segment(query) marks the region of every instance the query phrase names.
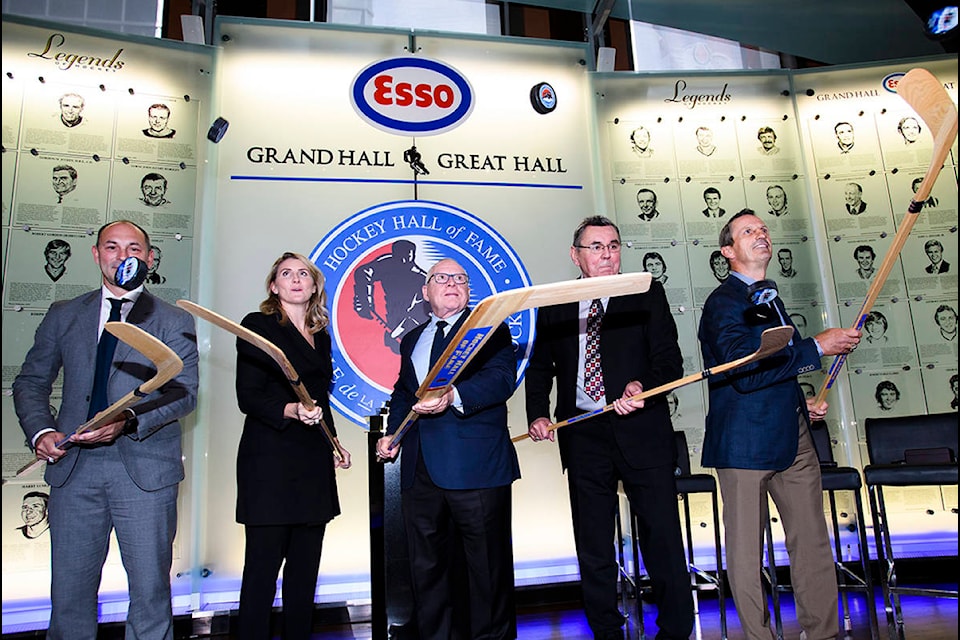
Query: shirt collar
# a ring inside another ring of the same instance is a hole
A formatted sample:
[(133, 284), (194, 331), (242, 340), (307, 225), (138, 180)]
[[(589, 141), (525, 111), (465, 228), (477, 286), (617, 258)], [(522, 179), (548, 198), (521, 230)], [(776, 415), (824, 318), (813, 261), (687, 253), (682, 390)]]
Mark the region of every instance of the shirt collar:
[[(454, 326), (459, 320), (461, 316), (465, 313), (467, 309), (465, 307), (463, 310), (446, 318), (442, 319), (442, 321), (446, 322), (448, 327)], [(441, 320), (435, 315), (431, 311), (431, 320), (434, 325)]]
[[(141, 285), (131, 291), (124, 293), (120, 298), (128, 300), (135, 304), (139, 297), (144, 292), (144, 285)], [(101, 303), (103, 304), (106, 299), (113, 298), (117, 298), (117, 296), (104, 285), (101, 286)]]

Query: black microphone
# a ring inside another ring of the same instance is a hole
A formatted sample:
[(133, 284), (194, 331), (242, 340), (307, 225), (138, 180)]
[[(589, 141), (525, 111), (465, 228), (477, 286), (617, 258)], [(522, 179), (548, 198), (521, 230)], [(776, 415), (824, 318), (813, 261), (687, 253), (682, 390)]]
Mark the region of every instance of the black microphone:
[(756, 305), (769, 303), (778, 297), (778, 290), (776, 282), (768, 279), (764, 279), (756, 282), (748, 286), (748, 295), (751, 301)]
[(772, 280), (766, 279), (755, 282), (747, 287), (748, 297), (754, 306), (750, 307), (744, 311), (744, 316), (747, 323), (755, 325), (780, 323), (780, 317), (773, 302), (778, 296), (777, 284)]
[(135, 256), (128, 256), (118, 267), (115, 276), (115, 280), (117, 285), (129, 291), (133, 290), (140, 286), (145, 281), (148, 271), (148, 266), (144, 261)]

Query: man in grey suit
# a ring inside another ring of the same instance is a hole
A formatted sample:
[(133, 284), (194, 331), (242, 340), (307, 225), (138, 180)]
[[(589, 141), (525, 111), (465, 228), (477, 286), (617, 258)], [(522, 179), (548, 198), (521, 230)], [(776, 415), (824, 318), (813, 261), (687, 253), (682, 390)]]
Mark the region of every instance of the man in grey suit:
[[(116, 220), (101, 227), (91, 253), (102, 273), (102, 287), (76, 298), (53, 303), (37, 330), (35, 340), (13, 384), (14, 402), (20, 424), (38, 459), (48, 462), (44, 479), (51, 486), (49, 507), (52, 559), (51, 598), (52, 610), (47, 639), (94, 639), (97, 634), (97, 594), (111, 530), (115, 530), (128, 580), (130, 599), (126, 627), (127, 638), (172, 640), (173, 632), (170, 581), (173, 540), (176, 532), (178, 483), (183, 479), (180, 419), (195, 410), (198, 382), (198, 356), (194, 323), (191, 315), (154, 297), (141, 285), (129, 292), (117, 284), (115, 272), (122, 261), (133, 255), (149, 264), (153, 261), (148, 234), (133, 222)], [(56, 448), (57, 443), (96, 413), (156, 375), (156, 366), (145, 356), (123, 342), (117, 344), (106, 379), (106, 403), (98, 407), (92, 390), (99, 337), (113, 307), (120, 307), (120, 320), (132, 323), (166, 343), (183, 361), (182, 373), (125, 412), (125, 418), (70, 438), (70, 447)], [(62, 400), (56, 419), (50, 409), (50, 392), (62, 369)]]

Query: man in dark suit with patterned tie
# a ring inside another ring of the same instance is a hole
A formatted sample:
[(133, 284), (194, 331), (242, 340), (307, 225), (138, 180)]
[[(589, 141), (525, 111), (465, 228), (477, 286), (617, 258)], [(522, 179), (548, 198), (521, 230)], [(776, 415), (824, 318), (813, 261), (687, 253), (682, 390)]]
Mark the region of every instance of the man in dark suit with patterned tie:
[[(687, 640), (693, 628), (693, 604), (680, 527), (674, 471), (677, 454), (668, 403), (664, 395), (635, 402), (628, 397), (683, 376), (683, 371), (677, 331), (662, 284), (653, 280), (649, 292), (547, 307), (538, 310), (535, 346), (526, 375), (526, 409), (530, 436), (534, 441), (553, 440), (557, 431), (550, 430), (550, 395), (555, 377), (557, 385), (555, 418), (559, 421), (613, 403), (615, 409), (559, 429), (559, 446), (562, 465), (567, 471), (571, 510), (585, 612), (596, 640), (622, 639), (624, 618), (617, 605), (618, 568), (613, 544), (620, 482), (639, 521), (638, 540), (643, 562), (652, 579), (660, 640)], [(620, 234), (615, 224), (603, 216), (586, 217), (575, 232), (569, 256), (585, 278), (620, 273)]]
[[(14, 404), (21, 426), (38, 459), (48, 462), (44, 479), (51, 486), (49, 508), (51, 543), (51, 616), (47, 638), (95, 639), (98, 623), (97, 592), (111, 532), (115, 532), (128, 581), (130, 598), (125, 635), (143, 640), (173, 640), (170, 576), (177, 523), (178, 483), (184, 478), (180, 420), (196, 407), (198, 380), (198, 356), (194, 321), (188, 313), (153, 296), (141, 285), (130, 291), (118, 285), (115, 275), (120, 264), (133, 255), (151, 265), (149, 234), (130, 220), (110, 222), (100, 229), (91, 253), (103, 276), (100, 289), (52, 305), (37, 329), (35, 340), (13, 384)], [(169, 382), (132, 405), (120, 420), (70, 437), (72, 447), (60, 450), (55, 444), (99, 412), (156, 375), (156, 365), (144, 355), (102, 329), (108, 320), (133, 323), (168, 345), (183, 362), (183, 370)], [(55, 419), (51, 412), (50, 393), (62, 370), (62, 403)]]
[[(394, 458), (401, 451), (401, 502), (408, 543), (419, 640), (448, 640), (454, 636), (454, 600), (465, 596), (454, 592), (450, 556), (463, 553), (468, 578), (470, 638), (489, 640), (512, 640), (515, 636), (513, 561), (511, 535), (511, 483), (520, 477), (517, 455), (509, 436), (506, 402), (516, 389), (516, 364), (509, 329), (501, 322), (482, 349), (468, 363), (444, 397), (420, 402), (415, 394), (438, 357), (469, 315), (469, 279), (461, 265), (450, 259), (442, 259), (429, 270), (422, 294), (432, 310), (429, 319), (406, 334), (400, 344), (401, 368), (391, 397), (387, 433), (376, 445), (381, 458)], [(420, 415), (396, 449), (389, 449), (395, 433), (411, 409)], [(459, 541), (461, 549), (452, 548), (453, 541)]]

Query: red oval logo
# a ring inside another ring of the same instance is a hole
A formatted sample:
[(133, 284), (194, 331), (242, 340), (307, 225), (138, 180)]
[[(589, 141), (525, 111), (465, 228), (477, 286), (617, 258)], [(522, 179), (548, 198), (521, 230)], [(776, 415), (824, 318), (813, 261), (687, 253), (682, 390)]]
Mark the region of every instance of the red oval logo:
[(455, 128), (469, 116), (474, 103), (473, 90), (464, 76), (448, 65), (427, 58), (405, 57), (380, 61), (368, 66), (359, 73), (352, 83), (351, 101), (358, 114), (369, 123), (382, 130), (401, 135), (435, 135)]

